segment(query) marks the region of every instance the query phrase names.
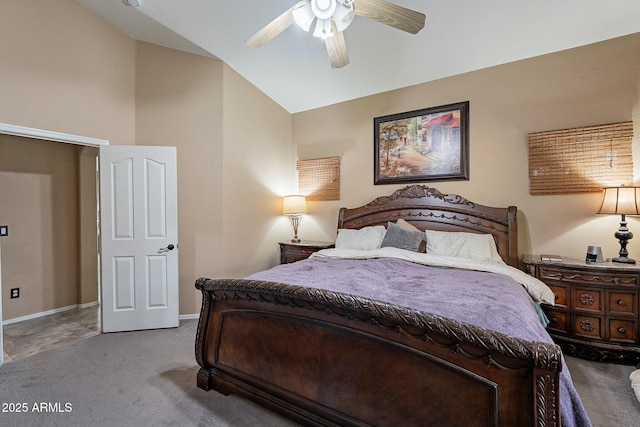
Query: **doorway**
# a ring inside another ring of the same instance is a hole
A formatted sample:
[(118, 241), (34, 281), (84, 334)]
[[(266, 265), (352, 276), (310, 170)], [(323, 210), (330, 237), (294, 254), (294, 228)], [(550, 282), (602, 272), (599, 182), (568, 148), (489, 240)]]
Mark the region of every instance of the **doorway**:
[[(98, 301), (97, 219), (96, 160), (101, 145), (107, 145), (109, 141), (4, 124), (0, 123), (0, 134), (10, 141), (9, 146), (21, 145), (23, 159), (13, 160), (6, 166), (7, 150), (0, 154), (5, 161), (3, 187), (13, 201), (10, 205), (6, 197), (1, 200), (6, 208), (21, 209), (18, 216), (21, 235), (27, 234), (27, 240), (36, 240), (39, 250), (34, 251), (19, 243), (10, 260), (7, 250), (2, 254), (5, 268), (0, 277), (0, 295), (4, 296), (6, 308), (9, 295), (2, 278), (11, 284), (11, 288), (19, 287), (26, 291), (33, 281), (48, 282), (48, 286), (22, 293), (21, 310), (29, 312), (29, 306), (39, 307), (32, 312), (42, 312), (41, 307), (49, 306), (66, 308)], [(0, 305), (0, 365), (3, 357), (2, 346), (3, 342), (2, 305)], [(35, 153), (40, 150), (46, 152), (44, 160), (38, 161)], [(9, 225), (9, 237), (19, 230)], [(64, 283), (76, 283), (75, 289), (71, 289)], [(50, 216), (40, 214), (47, 211), (51, 212)], [(53, 145), (49, 142), (67, 143)]]

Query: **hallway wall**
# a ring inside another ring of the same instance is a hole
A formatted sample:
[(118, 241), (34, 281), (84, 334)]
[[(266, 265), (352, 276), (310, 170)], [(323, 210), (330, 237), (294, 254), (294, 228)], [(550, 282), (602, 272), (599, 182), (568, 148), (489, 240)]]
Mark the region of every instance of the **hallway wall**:
[[(9, 236), (3, 238), (3, 319), (5, 320), (63, 307), (97, 301), (97, 276), (95, 180), (95, 158), (98, 149), (0, 134), (0, 224), (9, 225)], [(93, 156), (93, 172), (85, 170), (81, 178), (81, 156), (87, 162)], [(20, 288), (20, 298), (9, 299), (10, 288)], [(83, 233), (81, 227), (81, 217), (85, 225)], [(82, 256), (83, 247), (89, 252)], [(82, 205), (85, 213), (81, 214)]]

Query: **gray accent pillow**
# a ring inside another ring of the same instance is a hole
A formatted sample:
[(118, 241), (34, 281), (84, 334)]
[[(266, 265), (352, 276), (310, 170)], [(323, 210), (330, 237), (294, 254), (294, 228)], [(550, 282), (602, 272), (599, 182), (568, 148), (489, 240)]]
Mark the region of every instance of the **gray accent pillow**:
[(394, 247), (417, 252), (423, 239), (424, 233), (415, 231), (407, 230), (391, 222), (389, 222), (387, 226), (387, 230), (381, 243), (381, 247)]

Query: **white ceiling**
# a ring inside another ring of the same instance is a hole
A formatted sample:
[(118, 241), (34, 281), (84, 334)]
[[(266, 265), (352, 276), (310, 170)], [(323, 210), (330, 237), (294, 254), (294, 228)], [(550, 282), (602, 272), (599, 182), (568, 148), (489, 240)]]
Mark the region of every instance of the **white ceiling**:
[(288, 111), (294, 113), (462, 73), (639, 32), (640, 28), (640, 0), (387, 0), (393, 3), (425, 13), (427, 17), (425, 28), (415, 36), (359, 16), (344, 33), (350, 60), (348, 65), (340, 69), (331, 69), (323, 41), (302, 30), (294, 24), (264, 46), (252, 49), (244, 45), (246, 39), (298, 1), (295, 0), (140, 0), (141, 6), (136, 8), (125, 5), (123, 0), (76, 0), (136, 39), (197, 54), (219, 58)]

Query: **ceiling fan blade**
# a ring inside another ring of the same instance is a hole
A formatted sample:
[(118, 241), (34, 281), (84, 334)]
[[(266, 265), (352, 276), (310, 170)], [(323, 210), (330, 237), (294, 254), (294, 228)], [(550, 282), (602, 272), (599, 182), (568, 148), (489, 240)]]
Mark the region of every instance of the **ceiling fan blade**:
[(325, 44), (332, 68), (341, 68), (349, 63), (346, 44), (344, 36), (342, 32), (337, 30), (335, 22), (332, 20), (332, 24), (333, 36), (325, 39)]
[(292, 24), (294, 21), (292, 10), (299, 4), (296, 4), (283, 13), (268, 24), (252, 36), (245, 42), (248, 47), (259, 47), (266, 43), (278, 35)]
[(425, 14), (393, 4), (383, 0), (355, 0), (354, 7), (356, 15), (362, 16), (410, 33), (415, 34), (424, 27), (426, 18)]

